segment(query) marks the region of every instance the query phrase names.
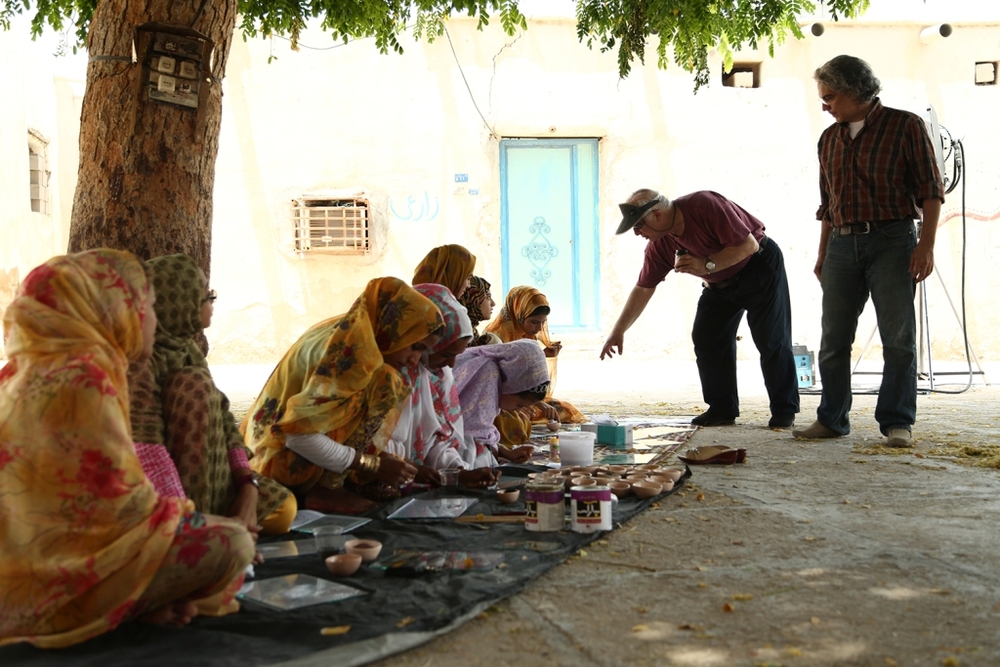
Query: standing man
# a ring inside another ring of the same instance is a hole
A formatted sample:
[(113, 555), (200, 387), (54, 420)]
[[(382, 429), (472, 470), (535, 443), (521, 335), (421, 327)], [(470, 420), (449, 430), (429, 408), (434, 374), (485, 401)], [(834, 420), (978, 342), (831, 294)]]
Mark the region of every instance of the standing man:
[(782, 254), (776, 243), (764, 234), (764, 224), (736, 204), (713, 191), (699, 191), (670, 201), (653, 190), (641, 189), (631, 195), (628, 202), (619, 206), (624, 216), (616, 234), (631, 230), (648, 240), (640, 276), (602, 350), (600, 359), (622, 353), (624, 334), (642, 313), (657, 287), (671, 270), (700, 277), (704, 286), (691, 332), (707, 411), (692, 419), (692, 425), (721, 426), (734, 424), (739, 411), (736, 369), (736, 333), (744, 311), (755, 343), (761, 355), (761, 368), (770, 400), (770, 428), (791, 427), (799, 408), (798, 386), (791, 340), (791, 321), (789, 292)]
[[(828, 438), (846, 435), (850, 431), (849, 414), (852, 403), (850, 359), (858, 320), (870, 293), (874, 305), (883, 349), (884, 369), (874, 417), (890, 447), (912, 447), (912, 428), (916, 413), (916, 355), (915, 286), (933, 271), (933, 249), (944, 190), (933, 149), (922, 118), (912, 113), (884, 107), (877, 96), (882, 87), (867, 62), (844, 54), (814, 71), (822, 106), (837, 121), (823, 132), (818, 143), (821, 203), (816, 215), (822, 224), (817, 262), (814, 271), (823, 289), (822, 336), (818, 363), (823, 392), (815, 423), (792, 434), (798, 438)], [(913, 220), (920, 216), (919, 206), (923, 211), (923, 225), (918, 243)]]

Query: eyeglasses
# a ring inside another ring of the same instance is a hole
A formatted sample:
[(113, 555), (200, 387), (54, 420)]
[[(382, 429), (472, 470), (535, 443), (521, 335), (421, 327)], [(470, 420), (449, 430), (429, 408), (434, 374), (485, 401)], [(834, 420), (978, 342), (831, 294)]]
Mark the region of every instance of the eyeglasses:
[(204, 302), (214, 302), (217, 298), (217, 292), (213, 289), (209, 290), (205, 298), (204, 297)]

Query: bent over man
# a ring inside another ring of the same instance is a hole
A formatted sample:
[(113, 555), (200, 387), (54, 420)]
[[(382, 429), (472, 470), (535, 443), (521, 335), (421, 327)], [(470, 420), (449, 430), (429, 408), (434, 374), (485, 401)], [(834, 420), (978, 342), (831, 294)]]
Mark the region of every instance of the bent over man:
[(791, 319), (789, 293), (782, 253), (776, 243), (765, 235), (764, 224), (739, 206), (716, 192), (700, 191), (671, 200), (648, 188), (634, 192), (625, 204), (619, 206), (624, 216), (616, 234), (630, 230), (647, 240), (644, 263), (637, 282), (601, 352), (601, 359), (622, 353), (624, 334), (642, 313), (658, 285), (671, 270), (702, 278), (704, 287), (697, 309), (692, 334), (704, 400), (709, 408), (691, 421), (698, 426), (733, 425), (739, 412), (736, 366), (736, 333), (745, 311), (754, 342), (761, 354), (761, 368), (770, 400), (770, 428), (791, 427), (799, 408), (798, 386), (791, 340)]

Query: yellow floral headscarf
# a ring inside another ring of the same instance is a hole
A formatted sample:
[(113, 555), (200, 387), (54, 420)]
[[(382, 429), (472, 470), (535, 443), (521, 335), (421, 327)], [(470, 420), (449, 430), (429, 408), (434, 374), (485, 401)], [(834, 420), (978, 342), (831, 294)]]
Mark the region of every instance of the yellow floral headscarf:
[(131, 254), (112, 250), (98, 250), (53, 258), (30, 272), (3, 317), (8, 364), (0, 371), (0, 634), (0, 644), (25, 640), (41, 647), (68, 646), (112, 629), (138, 610), (133, 607), (151, 581), (171, 545), (183, 510), (191, 506), (185, 500), (160, 497), (147, 479), (134, 452), (129, 426), (128, 361), (139, 356), (143, 346), (142, 322), (149, 308), (147, 279), (141, 263)]
[(284, 446), (285, 433), (322, 433), (344, 444), (363, 421), (383, 418), (396, 409), (411, 390), (399, 372), (383, 361), (383, 355), (398, 351), (440, 330), (444, 323), (439, 309), (429, 300), (397, 278), (380, 278), (371, 281), (346, 314), (329, 319), (312, 327), (290, 348), (271, 375), (249, 413), (244, 435), (246, 443), (256, 453), (251, 465), (260, 472), (288, 486), (305, 488), (315, 484), (324, 470), (306, 461)]
[(412, 284), (433, 283), (440, 284), (448, 288), (456, 297), (460, 297), (465, 287), (466, 282), (472, 275), (475, 268), (476, 258), (467, 249), (460, 245), (452, 244), (433, 248), (416, 268)]

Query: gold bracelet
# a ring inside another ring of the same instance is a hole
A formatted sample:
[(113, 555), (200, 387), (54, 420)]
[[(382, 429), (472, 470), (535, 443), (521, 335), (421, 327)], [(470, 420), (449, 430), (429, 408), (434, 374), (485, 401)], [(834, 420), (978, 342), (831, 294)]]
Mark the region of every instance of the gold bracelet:
[(358, 470), (371, 475), (375, 475), (380, 467), (381, 459), (376, 455), (371, 455), (363, 454), (359, 457)]

